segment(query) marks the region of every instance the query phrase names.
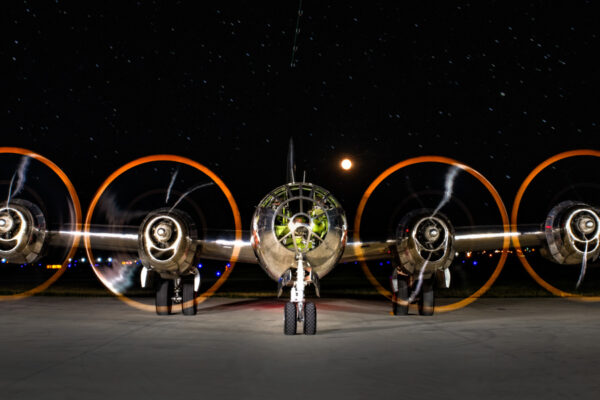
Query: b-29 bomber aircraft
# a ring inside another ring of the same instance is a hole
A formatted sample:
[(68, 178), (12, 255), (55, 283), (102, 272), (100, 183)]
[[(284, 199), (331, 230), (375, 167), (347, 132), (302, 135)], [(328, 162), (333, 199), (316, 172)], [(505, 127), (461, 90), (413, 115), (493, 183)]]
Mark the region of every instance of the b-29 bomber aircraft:
[(340, 262), (392, 259), (395, 265), (392, 282), (394, 314), (407, 314), (410, 303), (417, 302), (420, 315), (434, 314), (436, 285), (449, 287), (451, 266), (456, 252), (506, 248), (510, 238), (518, 237), (520, 245), (540, 247), (543, 255), (558, 264), (582, 264), (582, 276), (587, 261), (597, 259), (600, 252), (600, 211), (588, 204), (566, 200), (555, 206), (542, 224), (529, 226), (525, 229), (508, 233), (501, 227), (495, 230), (474, 227), (454, 228), (450, 220), (441, 211), (441, 205), (434, 209), (418, 209), (405, 215), (397, 227), (395, 237), (377, 241), (349, 241), (346, 215), (339, 201), (326, 189), (305, 181), (297, 181), (294, 175), (293, 146), (290, 141), (287, 183), (272, 190), (259, 202), (252, 217), (248, 240), (231, 240), (199, 238), (194, 220), (185, 212), (175, 207), (155, 209), (147, 214), (140, 225), (122, 234), (106, 233), (101, 229), (91, 232), (88, 225), (84, 231), (51, 230), (47, 227), (41, 207), (29, 200), (10, 195), (14, 182), (10, 182), (8, 200), (0, 204), (0, 257), (11, 263), (34, 262), (41, 258), (48, 246), (72, 243), (82, 236), (86, 244), (97, 249), (119, 248), (136, 251), (143, 266), (140, 277), (142, 286), (148, 285), (151, 276), (155, 276), (155, 308), (158, 315), (170, 314), (173, 304), (181, 304), (183, 315), (196, 315), (200, 275), (196, 262), (202, 259), (258, 263), (277, 284), (278, 297), (288, 288), (290, 299), (284, 306), (284, 334), (296, 335), (298, 321), (302, 323), (304, 334), (313, 335), (317, 333), (317, 310), (315, 304), (306, 297), (307, 286), (314, 286), (315, 295), (320, 296), (320, 281)]

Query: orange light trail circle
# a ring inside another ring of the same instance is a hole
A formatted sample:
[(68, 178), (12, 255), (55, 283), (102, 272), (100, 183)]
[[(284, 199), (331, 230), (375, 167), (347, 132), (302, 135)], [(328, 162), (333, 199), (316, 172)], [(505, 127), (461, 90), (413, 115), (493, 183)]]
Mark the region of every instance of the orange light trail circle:
[[(362, 215), (367, 202), (374, 190), (391, 174), (407, 166), (423, 163), (438, 163), (450, 165), (460, 168), (478, 179), (487, 189), (494, 199), (501, 215), (504, 230), (503, 251), (496, 267), (489, 279), (477, 291), (466, 298), (454, 303), (442, 306), (436, 307), (436, 312), (446, 312), (456, 310), (470, 304), (480, 297), (488, 290), (498, 277), (505, 263), (507, 256), (507, 251), (510, 241), (508, 235), (510, 231), (508, 215), (502, 199), (492, 184), (479, 172), (468, 166), (450, 158), (439, 156), (421, 156), (402, 161), (387, 169), (374, 180), (365, 191), (360, 201), (355, 218), (354, 240), (360, 243), (360, 227)], [(359, 245), (358, 250), (358, 255), (361, 260), (361, 266), (368, 279), (380, 294), (391, 300), (393, 295), (380, 284), (370, 271), (365, 260), (364, 261), (362, 250)]]
[[(124, 165), (111, 174), (102, 184), (94, 196), (88, 210), (85, 221), (84, 228), (84, 242), (88, 258), (92, 264), (93, 270), (100, 281), (109, 289), (110, 286), (100, 272), (95, 267), (93, 263), (94, 258), (91, 247), (89, 235), (92, 216), (95, 208), (100, 198), (106, 189), (114, 180), (125, 172), (137, 166), (151, 162), (164, 161), (176, 162), (184, 164), (194, 168), (202, 172), (211, 178), (219, 187), (226, 197), (231, 208), (234, 219), (235, 229), (235, 244), (229, 261), (230, 265), (221, 276), (210, 288), (195, 299), (196, 304), (201, 303), (214, 294), (228, 278), (236, 263), (240, 250), (239, 243), (242, 234), (241, 227), (241, 219), (238, 207), (232, 194), (223, 181), (213, 172), (202, 164), (187, 158), (174, 155), (163, 154), (143, 157), (132, 161)], [(119, 299), (136, 308), (142, 310), (155, 312), (155, 307), (133, 300), (122, 294), (113, 292)]]
[[(79, 199), (73, 185), (67, 176), (58, 166), (48, 159), (41, 155), (26, 149), (15, 147), (0, 147), (0, 154), (17, 154), (30, 157), (41, 162), (50, 168), (61, 179), (68, 191), (75, 211), (75, 225), (76, 233), (79, 233), (81, 225), (82, 213)], [(79, 234), (74, 234), (74, 240), (68, 253), (60, 268), (47, 280), (43, 283), (33, 288), (23, 292), (11, 295), (0, 295), (0, 301), (16, 300), (31, 296), (45, 290), (63, 275), (67, 268), (68, 261), (75, 253), (80, 239)]]
[[(526, 190), (535, 177), (542, 171), (549, 166), (563, 159), (579, 156), (587, 156), (600, 157), (600, 151), (588, 149), (579, 149), (560, 153), (542, 162), (525, 178), (518, 191), (513, 204), (511, 215), (511, 220), (512, 232), (515, 233), (518, 231), (518, 213), (522, 198)], [(537, 274), (522, 252), (520, 243), (518, 238), (515, 234), (512, 239), (519, 260), (530, 275), (538, 284), (556, 296), (569, 298), (574, 300), (590, 302), (600, 301), (600, 296), (585, 296), (560, 290), (544, 280)]]

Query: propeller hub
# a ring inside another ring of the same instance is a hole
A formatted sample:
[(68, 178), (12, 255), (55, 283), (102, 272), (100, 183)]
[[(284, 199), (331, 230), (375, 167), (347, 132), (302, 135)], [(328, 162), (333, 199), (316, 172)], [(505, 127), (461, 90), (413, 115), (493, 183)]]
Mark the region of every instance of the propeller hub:
[(437, 251), (442, 249), (447, 243), (449, 229), (445, 223), (440, 218), (434, 217), (425, 217), (416, 223), (413, 229), (413, 236), (417, 243), (427, 251)]
[(596, 227), (596, 225), (595, 221), (591, 218), (587, 217), (582, 217), (578, 223), (578, 228), (581, 232), (585, 234), (589, 234), (595, 231)]
[(161, 243), (166, 243), (172, 238), (173, 230), (170, 224), (166, 222), (160, 222), (153, 228), (153, 236), (155, 240)]
[(0, 216), (0, 234), (4, 234), (5, 233), (10, 232), (14, 225), (14, 220), (7, 211), (1, 215)]
[(578, 208), (570, 213), (565, 224), (566, 231), (570, 238), (576, 242), (583, 243), (591, 243), (600, 239), (600, 218), (594, 210), (587, 208)]
[(428, 227), (425, 231), (425, 237), (429, 242), (433, 242), (438, 238), (440, 233), (438, 229), (436, 227), (432, 226), (430, 227)]

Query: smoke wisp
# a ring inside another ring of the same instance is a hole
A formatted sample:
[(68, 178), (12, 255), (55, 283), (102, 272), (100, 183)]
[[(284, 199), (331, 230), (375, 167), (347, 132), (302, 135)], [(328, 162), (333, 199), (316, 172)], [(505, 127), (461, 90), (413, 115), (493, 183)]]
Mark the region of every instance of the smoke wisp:
[(168, 188), (165, 201), (165, 204), (168, 204), (170, 197), (172, 189), (176, 180), (177, 174), (178, 176), (179, 169), (177, 168), (172, 175)]
[(207, 182), (209, 183), (200, 184), (196, 186), (193, 187), (183, 194), (180, 197), (175, 203), (169, 210), (170, 213), (186, 196), (195, 191), (204, 187), (206, 187), (214, 185), (214, 183), (212, 182)]
[(582, 282), (586, 272), (587, 266), (587, 257), (588, 247), (588, 243), (586, 240), (585, 247), (585, 248), (583, 256), (582, 264), (579, 277), (576, 286), (577, 290), (580, 286)]
[(451, 197), (453, 193), (453, 188), (455, 179), (457, 175), (460, 170), (460, 168), (456, 166), (452, 166), (449, 170), (446, 175), (445, 182), (445, 190), (444, 195), (441, 201), (433, 212), (431, 217), (435, 216), (441, 209), (445, 205), (447, 204)]
[(423, 281), (423, 276), (428, 263), (431, 255), (425, 260), (425, 261), (419, 273), (419, 275), (417, 279), (417, 284), (415, 288), (412, 292), (408, 300), (409, 305), (412, 301), (413, 303), (416, 298), (419, 293), (420, 293)]
[[(10, 182), (6, 207), (8, 207), (11, 199), (15, 196), (19, 194), (23, 190), (26, 180), (26, 174), (31, 158), (26, 156), (23, 156), (19, 165), (17, 169), (13, 175)], [(14, 183), (16, 178), (16, 184)], [(13, 189), (13, 184), (14, 186), (14, 192)]]

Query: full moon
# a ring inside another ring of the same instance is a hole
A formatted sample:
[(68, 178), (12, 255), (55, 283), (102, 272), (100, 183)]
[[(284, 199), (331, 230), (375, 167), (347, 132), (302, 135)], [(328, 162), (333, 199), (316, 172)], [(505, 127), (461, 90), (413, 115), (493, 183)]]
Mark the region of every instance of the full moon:
[(352, 164), (351, 160), (347, 159), (343, 159), (341, 162), (341, 165), (342, 169), (346, 170), (350, 170), (352, 168)]

